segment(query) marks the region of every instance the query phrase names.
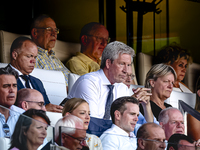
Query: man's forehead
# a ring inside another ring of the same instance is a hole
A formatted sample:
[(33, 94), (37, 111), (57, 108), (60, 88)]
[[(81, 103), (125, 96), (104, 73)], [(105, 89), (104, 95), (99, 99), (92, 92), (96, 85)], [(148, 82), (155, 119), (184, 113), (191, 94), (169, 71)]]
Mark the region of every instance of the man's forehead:
[(2, 84), (7, 83), (13, 82), (14, 80), (15, 84), (17, 82), (15, 76), (13, 75), (2, 74), (1, 76), (0, 74), (0, 79)]
[(179, 120), (183, 121), (183, 116), (180, 111), (176, 110), (172, 110), (174, 111), (170, 111), (168, 115), (169, 116), (169, 120)]

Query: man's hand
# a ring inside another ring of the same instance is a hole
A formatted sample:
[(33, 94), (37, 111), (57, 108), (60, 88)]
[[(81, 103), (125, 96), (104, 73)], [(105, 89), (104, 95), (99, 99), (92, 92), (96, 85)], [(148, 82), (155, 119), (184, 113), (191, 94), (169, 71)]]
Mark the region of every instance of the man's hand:
[(199, 139), (195, 142), (194, 142), (196, 147), (200, 147), (200, 139)]
[(63, 107), (58, 105), (55, 105), (50, 103), (46, 105), (45, 106), (47, 111), (53, 112), (57, 112), (62, 113), (62, 111)]

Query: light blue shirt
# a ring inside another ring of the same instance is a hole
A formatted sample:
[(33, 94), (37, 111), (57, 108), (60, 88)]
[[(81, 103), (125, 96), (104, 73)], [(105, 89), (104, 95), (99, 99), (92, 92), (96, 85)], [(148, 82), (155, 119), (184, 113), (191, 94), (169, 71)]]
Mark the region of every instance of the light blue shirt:
[(111, 128), (105, 131), (100, 137), (102, 143), (103, 149), (104, 150), (136, 150), (137, 148), (137, 141), (135, 136), (133, 132), (130, 132), (129, 134), (119, 127), (114, 124), (113, 124)]

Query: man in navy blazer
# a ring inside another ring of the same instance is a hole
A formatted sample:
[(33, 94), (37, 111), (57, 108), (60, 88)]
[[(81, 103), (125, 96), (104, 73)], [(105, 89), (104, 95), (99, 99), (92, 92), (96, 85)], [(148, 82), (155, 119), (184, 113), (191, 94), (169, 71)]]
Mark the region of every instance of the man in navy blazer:
[(55, 105), (50, 103), (43, 85), (41, 81), (37, 78), (30, 75), (29, 74), (33, 71), (36, 61), (36, 59), (38, 51), (36, 44), (29, 38), (25, 37), (17, 37), (19, 38), (15, 39), (11, 46), (10, 53), (11, 62), (9, 65), (18, 72), (19, 76), (19, 77), (17, 80), (17, 84), (18, 90), (22, 89), (23, 88), (30, 88), (35, 89), (42, 93), (43, 97), (44, 97), (45, 105), (47, 111), (60, 112), (62, 112), (62, 106)]

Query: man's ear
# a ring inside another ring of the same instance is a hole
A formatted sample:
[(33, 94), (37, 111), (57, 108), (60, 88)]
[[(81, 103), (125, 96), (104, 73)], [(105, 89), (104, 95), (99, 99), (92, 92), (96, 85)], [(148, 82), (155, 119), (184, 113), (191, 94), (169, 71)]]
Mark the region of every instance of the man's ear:
[(117, 110), (114, 112), (115, 120), (120, 120), (121, 119), (121, 115), (120, 111)]
[(112, 64), (110, 59), (107, 59), (106, 62), (106, 68), (109, 69), (111, 64)]
[(37, 30), (38, 29), (34, 28), (31, 30), (31, 34), (34, 39), (37, 39), (37, 33), (38, 35), (37, 31)]
[(64, 115), (67, 116), (71, 114), (71, 113), (68, 112)]
[(85, 47), (87, 44), (88, 39), (86, 35), (82, 35), (81, 40), (81, 42)]
[(22, 101), (21, 105), (22, 109), (27, 110), (28, 110), (28, 105), (26, 101)]
[(140, 139), (138, 139), (138, 144), (141, 149), (145, 149), (145, 144), (144, 140)]
[(18, 54), (15, 49), (12, 53), (12, 59), (16, 60), (18, 56)]
[(153, 80), (149, 80), (149, 82), (152, 88), (153, 86), (154, 88), (155, 81)]

